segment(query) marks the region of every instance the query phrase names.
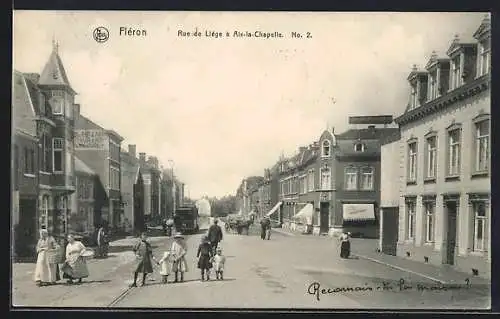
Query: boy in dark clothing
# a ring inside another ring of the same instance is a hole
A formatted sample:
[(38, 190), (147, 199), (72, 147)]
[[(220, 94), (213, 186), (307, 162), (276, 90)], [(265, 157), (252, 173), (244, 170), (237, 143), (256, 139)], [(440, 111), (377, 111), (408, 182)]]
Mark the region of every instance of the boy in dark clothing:
[(212, 249), (212, 255), (214, 255), (219, 242), (222, 241), (223, 237), (222, 230), (220, 226), (218, 225), (218, 221), (216, 218), (213, 225), (211, 225), (208, 231), (208, 239), (210, 243), (210, 245)]

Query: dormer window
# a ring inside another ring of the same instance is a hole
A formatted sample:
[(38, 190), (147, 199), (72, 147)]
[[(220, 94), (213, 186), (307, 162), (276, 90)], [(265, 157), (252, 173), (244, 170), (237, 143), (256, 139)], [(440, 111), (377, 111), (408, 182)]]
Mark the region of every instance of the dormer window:
[(491, 50), (491, 45), (489, 39), (487, 39), (479, 43), (479, 55), (478, 76), (482, 76), (489, 73), (490, 72)]
[(461, 60), (461, 54), (459, 54), (451, 60), (451, 64), (450, 85), (450, 90), (453, 90), (461, 86), (462, 84)]
[(418, 105), (418, 100), (417, 87), (416, 83), (412, 83), (411, 87), (410, 100), (410, 109), (413, 109), (417, 107)]
[(354, 146), (355, 153), (356, 152), (364, 152), (364, 144), (362, 143), (356, 143)]
[(329, 157), (331, 149), (329, 140), (324, 140), (322, 144), (322, 157)]
[(438, 87), (438, 77), (437, 73), (438, 73), (437, 69), (436, 69), (429, 73), (428, 91), (428, 95), (427, 99), (430, 101), (438, 97), (439, 96)]

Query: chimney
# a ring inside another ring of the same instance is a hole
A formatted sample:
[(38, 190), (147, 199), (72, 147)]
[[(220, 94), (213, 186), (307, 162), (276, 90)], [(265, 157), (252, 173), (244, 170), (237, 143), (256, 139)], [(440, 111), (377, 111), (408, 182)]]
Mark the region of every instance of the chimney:
[(35, 84), (38, 84), (40, 76), (39, 74), (35, 73), (24, 73), (24, 76), (29, 80)]
[(139, 153), (139, 158), (141, 162), (146, 162), (146, 153), (142, 152)]
[(128, 147), (128, 151), (129, 155), (135, 158), (136, 158), (136, 145), (134, 144), (129, 144)]

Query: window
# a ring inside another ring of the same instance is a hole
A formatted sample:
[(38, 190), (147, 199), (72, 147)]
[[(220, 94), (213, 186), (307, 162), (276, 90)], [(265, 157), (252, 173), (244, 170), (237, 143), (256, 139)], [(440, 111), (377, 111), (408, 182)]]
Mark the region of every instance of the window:
[(345, 173), (346, 187), (346, 190), (356, 190), (357, 188), (357, 169), (354, 167), (347, 167)]
[(110, 189), (119, 190), (120, 188), (119, 173), (119, 169), (115, 167), (111, 166), (110, 167), (110, 180), (109, 185)]
[(430, 243), (434, 242), (434, 221), (435, 203), (431, 202), (425, 202), (424, 205), (425, 227), (425, 234), (424, 238), (426, 243)]
[(45, 172), (49, 172), (51, 171), (50, 162), (50, 138), (46, 135), (44, 134), (42, 138), (42, 164), (41, 169)]
[(26, 174), (34, 174), (34, 160), (35, 162), (34, 150), (26, 147), (24, 149), (24, 167), (25, 165), (24, 172)]
[(114, 143), (110, 142), (109, 146), (110, 150), (110, 159), (111, 159), (118, 162), (120, 161), (120, 147)]
[(64, 144), (64, 139), (62, 138), (53, 138), (52, 152), (53, 162), (53, 171), (56, 172), (62, 172), (63, 168)]
[(19, 174), (19, 149), (18, 145), (14, 145), (14, 161), (13, 166), (15, 174), (16, 174), (16, 178), (14, 179), (16, 183), (18, 182)]
[(284, 195), (285, 193), (284, 185), (285, 187), (284, 182), (281, 182), (281, 186), (280, 184), (281, 188), (281, 194)]
[(314, 170), (312, 169), (313, 170), (309, 170), (308, 176), (307, 187), (308, 185), (308, 190), (309, 192), (314, 191), (314, 186), (315, 182), (314, 175)]
[(42, 203), (41, 201), (42, 206), (40, 212), (39, 223), (39, 227), (42, 228), (48, 229), (48, 225), (49, 207), (49, 196), (45, 195), (42, 198)]
[(408, 181), (416, 181), (417, 171), (417, 142), (412, 142), (408, 144)]
[(354, 146), (355, 153), (356, 152), (363, 152), (364, 150), (364, 144), (360, 143), (356, 143)]
[(480, 171), (487, 171), (489, 168), (489, 132), (490, 120), (484, 120), (475, 124), (476, 131), (475, 138), (475, 170), (479, 172)]
[(486, 206), (484, 202), (474, 202), (472, 206), (474, 219), (474, 224), (473, 247), (473, 251), (480, 251), (478, 252), (486, 251), (487, 245), (486, 241), (487, 229), (487, 225)]
[(462, 84), (461, 82), (460, 55), (458, 56), (452, 60), (451, 65), (450, 90), (452, 90), (458, 87)]
[(409, 241), (410, 240), (414, 239), (415, 235), (415, 231), (416, 213), (415, 209), (416, 205), (415, 206), (415, 201), (407, 201), (406, 205), (407, 223), (407, 230), (406, 237)]
[(418, 106), (418, 102), (417, 89), (415, 84), (413, 84), (411, 85), (410, 102), (410, 109), (412, 109)]
[(323, 190), (327, 190), (331, 189), (331, 170), (329, 166), (327, 165), (325, 165), (321, 170), (321, 187)]
[(63, 114), (64, 106), (64, 99), (60, 97), (53, 97), (52, 100), (52, 108), (53, 114), (58, 115), (59, 115)]
[(491, 55), (490, 42), (491, 41), (487, 40), (480, 44), (480, 54), (479, 63), (480, 63), (478, 72), (480, 77), (481, 76), (489, 73), (490, 69), (490, 57)]
[(308, 188), (307, 187), (307, 176), (305, 176), (301, 178), (301, 193), (303, 194), (307, 193)]
[(448, 160), (448, 176), (456, 176), (460, 174), (460, 141), (461, 133), (460, 129), (455, 129), (448, 132), (449, 143)]
[(437, 71), (435, 71), (429, 74), (428, 94), (428, 100), (432, 100), (436, 98), (438, 96), (437, 77)]
[(373, 189), (374, 169), (371, 167), (365, 167), (362, 169), (361, 176), (361, 188), (364, 190), (371, 190)]
[(426, 178), (436, 178), (437, 158), (437, 137), (435, 136), (431, 136), (426, 139), (427, 146), (426, 169)]
[(323, 141), (322, 154), (323, 157), (329, 157), (330, 155), (330, 142), (328, 140), (324, 140), (326, 141)]

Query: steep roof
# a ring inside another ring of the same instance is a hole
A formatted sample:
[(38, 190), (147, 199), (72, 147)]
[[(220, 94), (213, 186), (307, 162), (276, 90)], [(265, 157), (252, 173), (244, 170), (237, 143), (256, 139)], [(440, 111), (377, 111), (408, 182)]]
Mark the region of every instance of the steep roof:
[(91, 168), (80, 159), (79, 158), (75, 156), (75, 171), (77, 172), (84, 173), (90, 175), (97, 175)]
[(398, 128), (363, 128), (361, 129), (350, 129), (336, 136), (338, 140), (355, 140), (359, 139), (364, 140), (378, 140), (387, 135), (399, 130)]
[(18, 71), (14, 71), (12, 86), (12, 119), (13, 127), (31, 135), (36, 136), (36, 124), (35, 120), (36, 114), (35, 106), (31, 97), (24, 75)]
[(47, 62), (44, 67), (39, 80), (39, 85), (66, 86), (71, 89), (71, 86), (61, 59), (58, 53), (57, 45), (55, 45), (53, 50)]

